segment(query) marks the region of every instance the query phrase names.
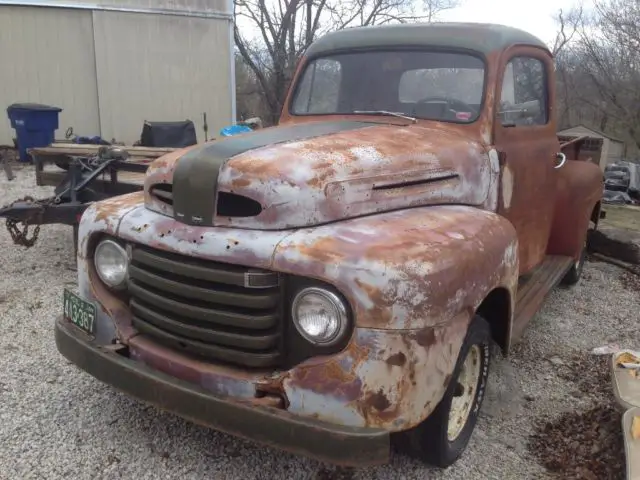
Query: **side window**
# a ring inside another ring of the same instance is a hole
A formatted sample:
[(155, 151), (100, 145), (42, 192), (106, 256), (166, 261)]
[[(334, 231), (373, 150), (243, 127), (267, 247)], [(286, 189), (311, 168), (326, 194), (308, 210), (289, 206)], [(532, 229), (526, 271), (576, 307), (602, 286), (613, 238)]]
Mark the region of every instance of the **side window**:
[(293, 106), (294, 113), (299, 114), (313, 114), (332, 113), (338, 111), (338, 104), (341, 81), (341, 65), (338, 61), (331, 59), (319, 59), (314, 61), (306, 68), (297, 93)]
[(500, 109), (499, 115), (503, 126), (507, 127), (533, 125), (545, 125), (548, 121), (548, 99), (545, 66), (543, 62), (537, 59), (529, 57), (515, 57), (509, 62), (505, 71), (502, 87)]

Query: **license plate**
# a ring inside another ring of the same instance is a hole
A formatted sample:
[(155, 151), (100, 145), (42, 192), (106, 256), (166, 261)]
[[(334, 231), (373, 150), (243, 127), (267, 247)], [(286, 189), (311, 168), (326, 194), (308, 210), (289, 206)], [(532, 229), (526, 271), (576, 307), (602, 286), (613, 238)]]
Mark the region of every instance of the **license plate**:
[(84, 300), (72, 292), (64, 288), (64, 309), (63, 314), (66, 319), (70, 321), (82, 330), (90, 335), (94, 334), (96, 314), (96, 307), (91, 303)]

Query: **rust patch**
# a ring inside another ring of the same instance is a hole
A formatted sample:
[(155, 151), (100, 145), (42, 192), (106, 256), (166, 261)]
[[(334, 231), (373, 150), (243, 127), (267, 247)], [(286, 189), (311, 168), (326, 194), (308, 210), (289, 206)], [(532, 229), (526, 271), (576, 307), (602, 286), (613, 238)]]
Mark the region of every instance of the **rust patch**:
[(124, 210), (144, 203), (144, 193), (141, 191), (110, 198), (110, 199), (99, 202), (95, 204), (95, 221), (103, 221), (108, 222), (111, 220), (118, 220), (118, 217), (121, 216)]
[(435, 333), (433, 328), (425, 328), (415, 333), (413, 336), (416, 342), (420, 345), (426, 348), (433, 346), (436, 342), (436, 338)]
[(405, 364), (407, 359), (405, 355), (402, 351), (397, 353), (392, 355), (388, 358), (387, 357), (386, 363), (391, 366), (397, 366), (401, 367)]
[(373, 286), (363, 282), (359, 278), (355, 278), (355, 284), (364, 291), (372, 305), (370, 312), (371, 317), (375, 318), (382, 324), (387, 324), (391, 322), (392, 318), (392, 311), (390, 307), (393, 303), (393, 300), (389, 299), (381, 290)]
[(327, 180), (332, 178), (336, 176), (336, 169), (331, 166), (331, 163), (325, 162), (317, 166), (315, 170), (317, 173), (314, 177), (307, 182), (309, 186), (314, 188), (321, 189), (327, 182)]
[(320, 239), (309, 245), (299, 245), (299, 252), (304, 256), (322, 263), (334, 263), (340, 261), (342, 257), (342, 253), (336, 248), (338, 245), (334, 239), (329, 237), (320, 238)]
[(231, 184), (232, 188), (238, 188), (247, 187), (251, 184), (251, 180), (245, 177), (240, 177), (231, 181)]
[(364, 402), (366, 406), (370, 406), (379, 411), (384, 411), (392, 405), (391, 404), (386, 396), (381, 389), (376, 392), (368, 394)]
[(351, 371), (346, 371), (335, 359), (320, 365), (311, 365), (300, 367), (291, 375), (291, 385), (306, 389), (304, 388), (312, 389), (317, 393), (322, 395), (326, 394), (348, 401), (352, 401), (360, 397), (363, 385), (361, 379)]

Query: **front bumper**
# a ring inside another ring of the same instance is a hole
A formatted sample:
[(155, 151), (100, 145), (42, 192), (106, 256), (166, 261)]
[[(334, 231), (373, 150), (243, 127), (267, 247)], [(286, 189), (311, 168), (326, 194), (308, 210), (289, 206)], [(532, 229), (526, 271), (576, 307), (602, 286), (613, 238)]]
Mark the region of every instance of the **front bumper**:
[(213, 395), (202, 388), (164, 374), (98, 345), (60, 316), (55, 322), (55, 340), (59, 352), (70, 361), (93, 376), (133, 397), (201, 425), (266, 445), (337, 465), (353, 467), (388, 463), (390, 454), (390, 434), (386, 430), (336, 425), (296, 416), (286, 411), (257, 405), (252, 405)]

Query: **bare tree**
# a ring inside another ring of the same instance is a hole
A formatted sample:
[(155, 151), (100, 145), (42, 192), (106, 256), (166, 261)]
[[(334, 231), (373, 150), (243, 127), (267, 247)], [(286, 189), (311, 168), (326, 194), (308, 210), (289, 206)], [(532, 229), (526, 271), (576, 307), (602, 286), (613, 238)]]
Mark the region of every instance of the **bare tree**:
[(556, 35), (552, 49), (552, 52), (556, 57), (568, 43), (573, 39), (584, 20), (584, 10), (581, 2), (579, 5), (571, 9), (566, 14), (561, 8), (559, 11), (555, 19), (559, 26), (559, 29)]
[(449, 10), (456, 8), (461, 3), (457, 0), (428, 0), (424, 2), (424, 9), (427, 11), (425, 16), (427, 21), (430, 22), (436, 21), (440, 13)]
[(621, 137), (640, 150), (640, 3), (636, 0), (594, 0), (594, 9), (588, 15), (581, 8), (574, 17), (559, 16), (559, 31), (554, 47), (556, 59), (561, 122), (565, 124), (584, 123), (614, 136)]
[[(270, 0), (235, 0), (236, 25), (235, 30), (235, 42), (239, 53), (261, 89), (268, 113), (265, 123), (275, 123), (281, 110), (286, 92), (298, 61), (303, 53), (318, 36), (333, 30), (356, 26), (364, 26), (397, 22), (409, 22), (421, 20), (433, 21), (440, 12), (458, 6), (459, 0), (423, 0), (424, 4), (417, 4), (415, 0)], [(257, 33), (257, 37), (252, 39), (241, 31), (240, 23), (246, 24), (249, 31)], [(425, 13), (416, 13), (420, 6)]]

